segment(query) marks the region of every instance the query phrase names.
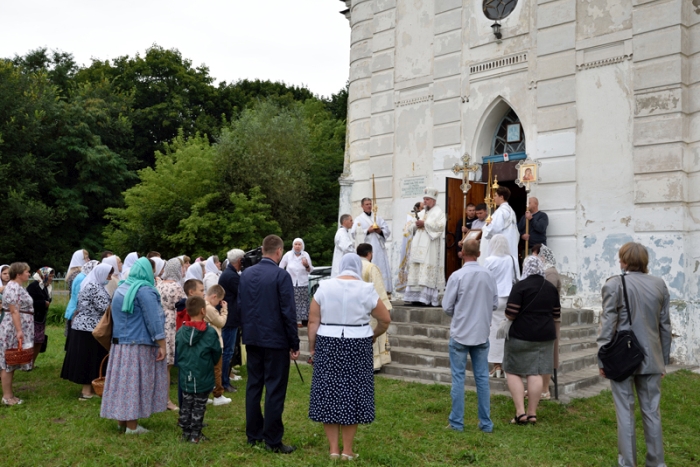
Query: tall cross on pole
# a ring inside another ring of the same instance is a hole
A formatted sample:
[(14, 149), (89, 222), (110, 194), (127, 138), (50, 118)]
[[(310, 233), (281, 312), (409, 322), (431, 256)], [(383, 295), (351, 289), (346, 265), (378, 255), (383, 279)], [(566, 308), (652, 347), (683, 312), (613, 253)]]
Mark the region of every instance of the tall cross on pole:
[[(453, 166), (452, 170), (455, 175), (459, 175), (462, 177), (463, 183), (459, 186), (463, 193), (463, 208), (462, 227), (466, 225), (467, 194), (471, 187), (469, 179), (469, 173), (471, 172), (476, 173), (479, 169), (479, 164), (470, 164), (470, 155), (466, 152), (461, 158), (461, 163), (457, 163)], [(462, 240), (464, 240), (464, 234)]]

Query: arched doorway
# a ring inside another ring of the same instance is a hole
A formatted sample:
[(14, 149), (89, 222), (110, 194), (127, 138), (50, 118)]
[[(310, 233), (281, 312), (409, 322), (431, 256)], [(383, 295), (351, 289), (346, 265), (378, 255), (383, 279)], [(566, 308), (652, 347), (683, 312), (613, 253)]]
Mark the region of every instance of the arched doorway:
[[(476, 205), (484, 202), (487, 187), (489, 170), (488, 166), (491, 162), (492, 175), (496, 177), (500, 186), (506, 187), (512, 192), (509, 202), (519, 220), (526, 212), (527, 194), (525, 189), (516, 185), (517, 173), (515, 167), (519, 161), (527, 158), (526, 151), (527, 147), (524, 129), (519, 116), (504, 100), (499, 98), (485, 114), (476, 146), (478, 152), (475, 159), (482, 162), (480, 182), (472, 182), (472, 188), (468, 194), (468, 202)], [(445, 262), (445, 270), (447, 279), (462, 263), (457, 255), (458, 226), (462, 218), (463, 195), (460, 188), (461, 180), (454, 178), (446, 178), (447, 206), (447, 224)]]

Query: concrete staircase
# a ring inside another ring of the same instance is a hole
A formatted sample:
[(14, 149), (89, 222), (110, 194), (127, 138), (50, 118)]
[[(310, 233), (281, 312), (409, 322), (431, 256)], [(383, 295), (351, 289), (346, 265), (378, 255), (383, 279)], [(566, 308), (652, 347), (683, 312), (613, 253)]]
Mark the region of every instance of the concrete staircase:
[[(392, 363), (383, 367), (380, 373), (387, 377), (426, 383), (451, 384), (451, 379), (448, 348), (450, 318), (439, 308), (403, 306), (402, 301), (394, 304), (391, 324), (388, 331), (391, 348)], [(598, 331), (598, 325), (594, 323), (594, 312), (590, 310), (576, 309), (563, 309), (561, 326), (559, 378), (559, 398), (566, 401), (579, 396), (585, 397), (609, 387), (609, 383), (599, 375), (597, 367), (597, 347), (595, 342)], [(508, 391), (505, 378), (490, 378), (490, 387), (494, 393), (504, 393)], [(305, 328), (300, 330), (302, 361), (308, 359), (308, 343)], [(464, 382), (468, 389), (475, 389), (474, 381), (471, 375), (471, 362), (468, 362), (468, 371)], [(549, 388), (554, 399), (554, 382)]]

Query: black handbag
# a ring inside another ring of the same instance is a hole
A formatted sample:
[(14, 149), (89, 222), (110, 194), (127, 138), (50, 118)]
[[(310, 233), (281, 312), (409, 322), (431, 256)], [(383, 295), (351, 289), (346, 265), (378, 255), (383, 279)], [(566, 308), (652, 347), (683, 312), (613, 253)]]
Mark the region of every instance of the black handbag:
[(630, 308), (624, 276), (622, 273), (621, 277), (626, 309), (629, 315), (630, 326), (630, 330), (617, 330), (611, 341), (603, 346), (599, 349), (598, 356), (602, 363), (606, 378), (619, 382), (623, 381), (632, 375), (637, 369), (645, 358), (645, 354), (631, 328), (632, 322), (632, 313)]

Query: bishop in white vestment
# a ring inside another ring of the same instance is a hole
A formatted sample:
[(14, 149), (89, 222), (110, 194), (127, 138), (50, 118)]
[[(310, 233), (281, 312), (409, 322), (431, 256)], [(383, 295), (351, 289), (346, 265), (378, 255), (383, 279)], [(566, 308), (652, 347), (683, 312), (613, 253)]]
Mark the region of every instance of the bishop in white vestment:
[(372, 245), (373, 249), (373, 258), (372, 263), (378, 267), (381, 272), (387, 293), (391, 294), (393, 290), (393, 284), (389, 261), (385, 246), (385, 242), (389, 239), (391, 232), (387, 222), (380, 216), (375, 217), (378, 229), (371, 228), (374, 222), (372, 210), (372, 200), (369, 198), (363, 198), (362, 203), (363, 213), (355, 219), (356, 228), (352, 231), (356, 246), (362, 243), (368, 243)]
[[(482, 228), (481, 251), (479, 259), (479, 263), (483, 265), (485, 259), (491, 256), (489, 244), (494, 235), (500, 234), (504, 236), (508, 242), (511, 256), (518, 259), (518, 245), (520, 236), (517, 225), (517, 221), (515, 213), (508, 203), (510, 196), (510, 190), (506, 187), (499, 187), (494, 197), (494, 200), (498, 208), (492, 215), (491, 222), (486, 225)], [(516, 272), (520, 275), (520, 269), (516, 260)]]
[(414, 233), (411, 247), (407, 286), (403, 301), (419, 303), (424, 305), (439, 306), (438, 293), (443, 290), (445, 285), (444, 266), (444, 234), (446, 223), (446, 216), (440, 207), (436, 206), (438, 193), (437, 189), (427, 187), (424, 191), (424, 210), (419, 215), (419, 219), (412, 222), (411, 228)]
[(335, 243), (331, 272), (331, 277), (336, 277), (340, 272), (340, 264), (343, 256), (348, 253), (354, 253), (355, 249), (354, 242), (350, 231), (353, 224), (352, 216), (348, 214), (343, 214), (340, 219), (341, 226), (339, 228), (334, 239), (334, 245)]

